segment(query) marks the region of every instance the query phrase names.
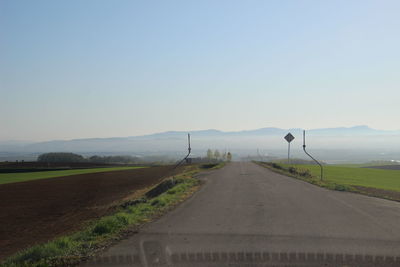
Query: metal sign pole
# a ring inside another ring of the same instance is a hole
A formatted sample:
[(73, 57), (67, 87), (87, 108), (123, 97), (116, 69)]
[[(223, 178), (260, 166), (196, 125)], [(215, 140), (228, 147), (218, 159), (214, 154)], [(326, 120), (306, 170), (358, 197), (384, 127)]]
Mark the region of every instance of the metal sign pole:
[(288, 133), (284, 138), (288, 143), (288, 164), (290, 164), (290, 143), (296, 138), (290, 133)]
[(321, 172), (320, 180), (322, 181), (323, 179), (323, 168), (322, 164), (321, 164), (306, 151), (305, 136), (305, 130), (303, 130), (303, 148), (304, 152), (320, 166)]

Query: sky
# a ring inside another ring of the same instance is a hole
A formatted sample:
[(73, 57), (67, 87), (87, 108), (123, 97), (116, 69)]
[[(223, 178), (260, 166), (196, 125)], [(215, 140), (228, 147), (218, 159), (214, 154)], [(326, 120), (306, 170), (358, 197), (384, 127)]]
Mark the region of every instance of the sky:
[(110, 1), (94, 0), (42, 1), (0, 0), (0, 140), (25, 140), (36, 141), (98, 137), (131, 136), (171, 130), (190, 130), (213, 129), (228, 131), (270, 127), (311, 129), (316, 128), (364, 125), (379, 129), (398, 130), (400, 110), (400, 15), (400, 1), (350, 1), (308, 1), (304, 0), (248, 1), (223, 0), (181, 1)]

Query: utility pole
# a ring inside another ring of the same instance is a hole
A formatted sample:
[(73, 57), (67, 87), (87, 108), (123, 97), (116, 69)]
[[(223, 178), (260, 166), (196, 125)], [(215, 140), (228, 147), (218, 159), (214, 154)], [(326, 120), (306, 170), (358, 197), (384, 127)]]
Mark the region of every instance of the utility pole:
[(188, 156), (187, 154), (186, 158), (190, 155), (191, 151), (191, 144), (190, 137), (190, 133), (188, 133)]
[(180, 161), (175, 165), (174, 169), (176, 168), (184, 162), (189, 156), (191, 152), (191, 146), (190, 133), (188, 133), (188, 154)]
[(306, 151), (305, 136), (305, 130), (303, 130), (303, 149), (306, 154), (315, 162), (320, 166), (321, 174), (320, 179), (322, 182), (323, 178), (323, 168), (322, 164), (321, 164), (313, 157)]

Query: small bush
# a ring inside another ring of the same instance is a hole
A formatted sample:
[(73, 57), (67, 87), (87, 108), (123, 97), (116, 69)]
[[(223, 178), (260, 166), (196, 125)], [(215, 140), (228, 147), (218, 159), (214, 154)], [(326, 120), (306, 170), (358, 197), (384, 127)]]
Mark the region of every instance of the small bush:
[(209, 169), (214, 167), (218, 165), (218, 163), (211, 163), (209, 164), (204, 164), (200, 166), (201, 168), (205, 169)]
[(160, 200), (158, 199), (156, 199), (150, 202), (152, 203), (149, 203), (153, 206), (155, 206), (159, 204)]
[(119, 213), (112, 217), (106, 217), (100, 220), (94, 227), (92, 231), (94, 234), (99, 235), (103, 235), (113, 233), (120, 228), (129, 224), (129, 219), (128, 215), (121, 213)]
[(276, 163), (272, 163), (271, 167), (272, 166), (274, 168), (282, 170), (283, 169), (282, 166)]
[(302, 169), (304, 170), (298, 170), (298, 174), (303, 177), (308, 178), (312, 178), (312, 175), (310, 171), (306, 169)]
[(119, 213), (115, 215), (115, 217), (118, 222), (120, 226), (124, 226), (129, 224), (130, 222), (129, 215), (128, 215), (125, 213)]
[(46, 244), (35, 246), (24, 251), (16, 256), (15, 260), (19, 262), (37, 262), (43, 260), (41, 259), (50, 258), (68, 253), (69, 250), (73, 248), (74, 243), (69, 237), (63, 237), (58, 239), (53, 242)]
[(99, 235), (103, 235), (112, 231), (112, 227), (113, 229), (112, 223), (105, 221), (101, 221), (103, 222), (100, 222), (94, 227), (93, 232), (94, 234)]
[(149, 203), (153, 206), (161, 207), (166, 205), (165, 201), (164, 201), (161, 199), (156, 199), (150, 202), (152, 203)]
[(334, 190), (341, 191), (347, 191), (348, 189), (348, 187), (344, 185), (336, 184), (334, 188)]
[(166, 192), (171, 195), (176, 194), (177, 191), (175, 189), (171, 189)]

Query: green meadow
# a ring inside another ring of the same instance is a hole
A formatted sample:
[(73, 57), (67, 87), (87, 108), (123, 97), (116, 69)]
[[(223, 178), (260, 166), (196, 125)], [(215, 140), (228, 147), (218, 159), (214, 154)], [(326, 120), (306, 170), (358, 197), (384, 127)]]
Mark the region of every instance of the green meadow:
[(101, 168), (79, 169), (64, 170), (52, 171), (28, 172), (22, 173), (0, 173), (0, 184), (3, 184), (19, 182), (41, 179), (53, 178), (58, 177), (75, 175), (82, 174), (94, 173), (127, 170), (141, 168), (145, 167), (111, 167), (109, 168)]
[[(337, 184), (362, 186), (396, 191), (400, 191), (400, 170), (389, 170), (366, 168), (362, 168), (354, 166), (331, 166), (327, 165), (329, 166), (324, 166), (324, 180), (331, 182), (337, 183)], [(306, 169), (310, 170), (311, 174), (316, 177), (320, 177), (320, 167), (316, 165), (291, 165), (300, 169)], [(283, 166), (288, 167), (288, 164)]]

